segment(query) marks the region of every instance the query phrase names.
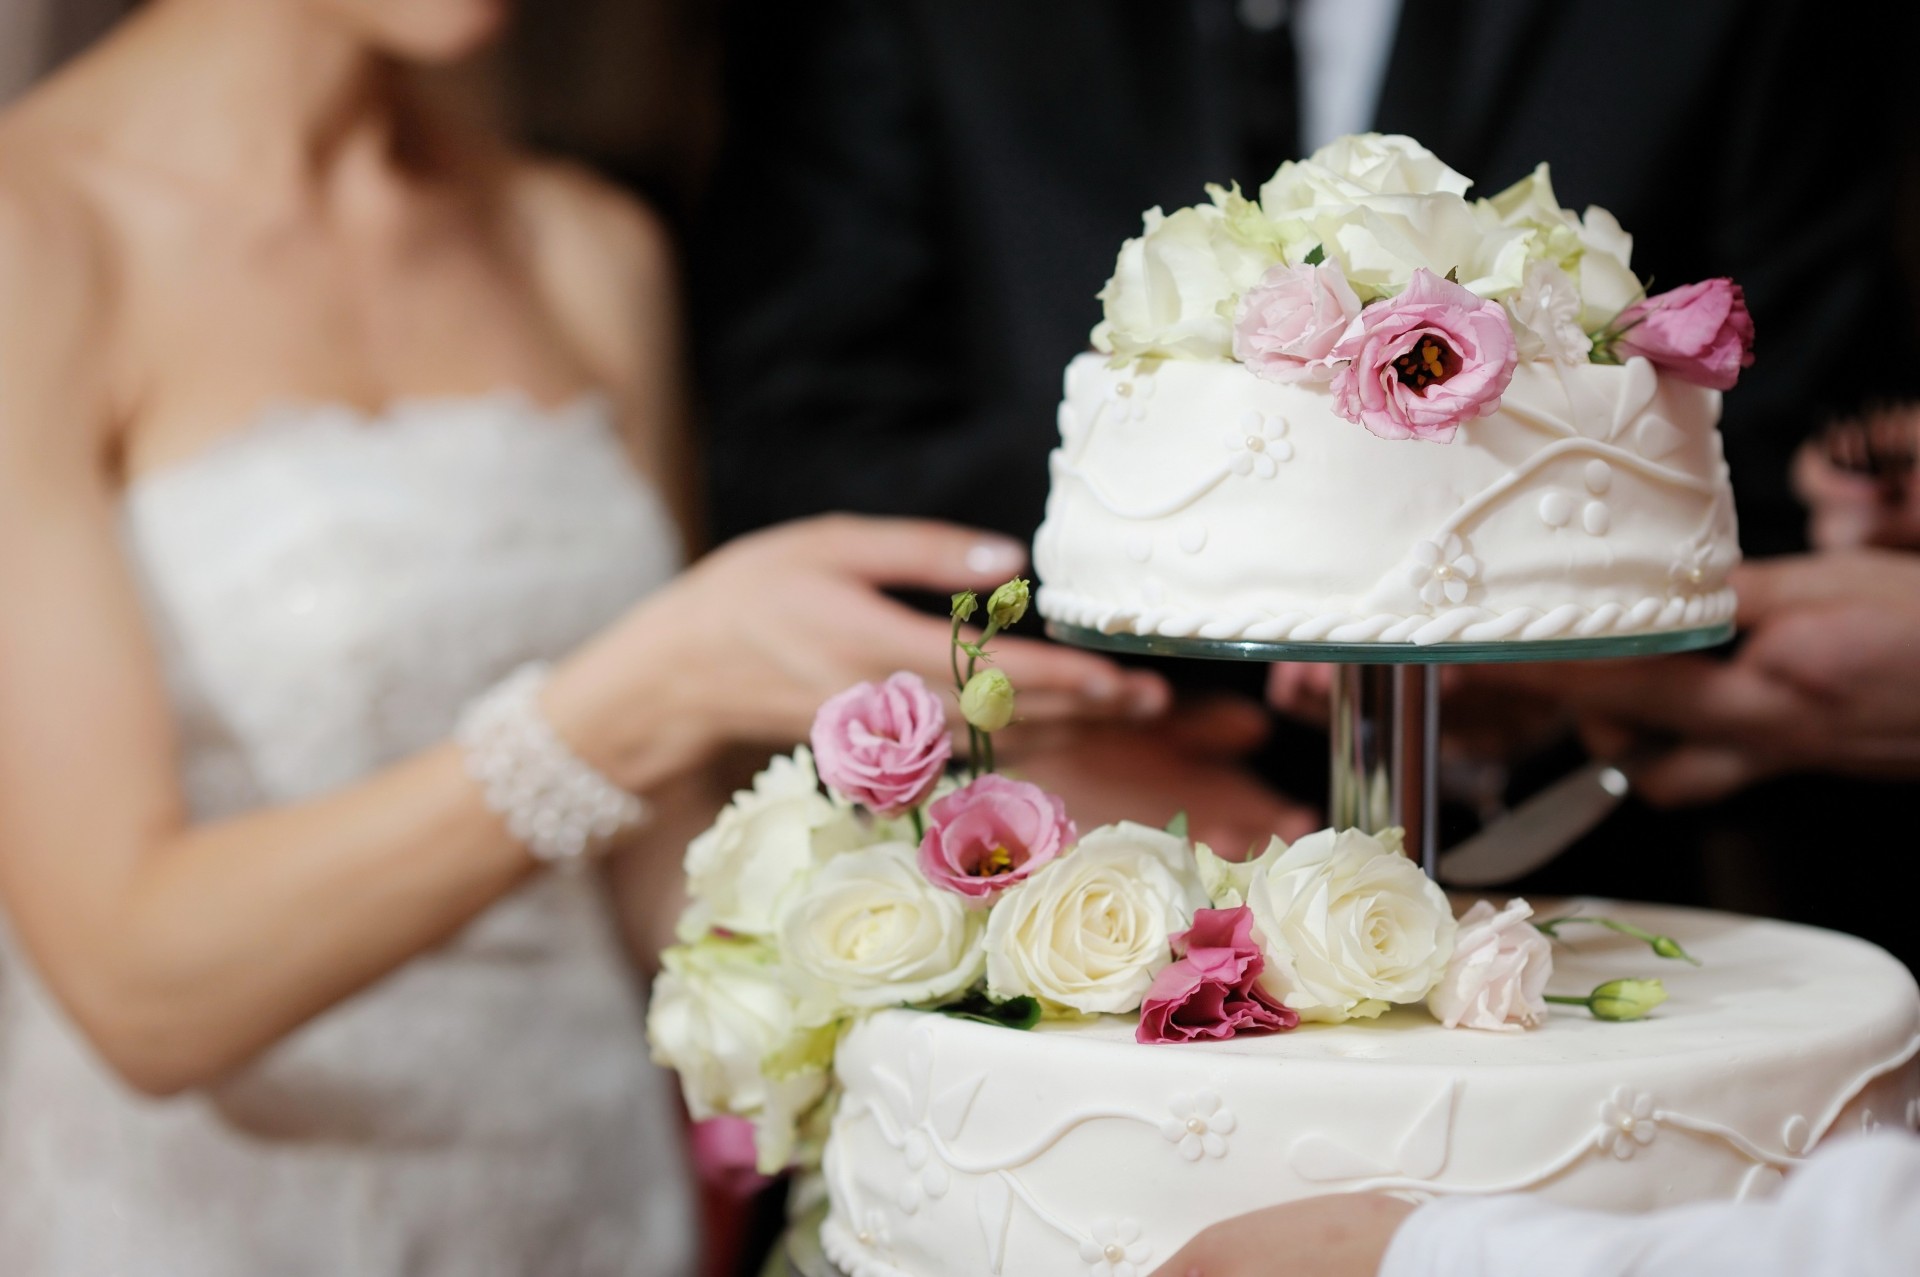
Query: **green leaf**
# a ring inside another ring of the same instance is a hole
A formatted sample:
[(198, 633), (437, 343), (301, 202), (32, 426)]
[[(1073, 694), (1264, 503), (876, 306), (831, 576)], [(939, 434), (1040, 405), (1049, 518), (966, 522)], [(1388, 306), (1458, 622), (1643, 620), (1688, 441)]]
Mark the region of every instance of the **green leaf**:
[(1029, 1031), (1041, 1020), (1041, 1006), (1034, 997), (1023, 996), (1004, 1001), (996, 1001), (977, 989), (959, 1002), (937, 1008), (938, 1013), (952, 1017), (993, 1026)]
[(1188, 814), (1184, 809), (1175, 813), (1165, 826), (1165, 832), (1174, 837), (1184, 839), (1189, 838), (1189, 819)]
[(1444, 278), (1448, 281), (1455, 284), (1459, 284), (1458, 266), (1451, 267)]
[(1304, 264), (1310, 266), (1317, 266), (1324, 263), (1325, 259), (1324, 244), (1317, 244), (1303, 259)]

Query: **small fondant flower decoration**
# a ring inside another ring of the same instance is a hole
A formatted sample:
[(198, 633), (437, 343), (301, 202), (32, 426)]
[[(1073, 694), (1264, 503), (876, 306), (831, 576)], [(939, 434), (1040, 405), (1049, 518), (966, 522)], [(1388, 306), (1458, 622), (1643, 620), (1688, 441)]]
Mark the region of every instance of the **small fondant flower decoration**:
[(1231, 455), (1230, 468), (1235, 475), (1272, 479), (1277, 474), (1279, 463), (1291, 460), (1294, 446), (1285, 439), (1289, 424), (1283, 417), (1271, 416), (1257, 412), (1247, 412), (1243, 417), (1239, 429), (1226, 432), (1223, 443)]
[(1080, 1246), (1081, 1258), (1089, 1267), (1093, 1277), (1145, 1277), (1152, 1252), (1150, 1247), (1142, 1238), (1140, 1225), (1132, 1219), (1104, 1219), (1095, 1222), (1090, 1230), (1090, 1235)]
[(1289, 1030), (1299, 1025), (1299, 1016), (1257, 985), (1266, 963), (1254, 935), (1252, 911), (1243, 905), (1234, 909), (1199, 909), (1189, 930), (1172, 937), (1173, 964), (1158, 972), (1144, 999), (1135, 1038), (1142, 1043), (1183, 1042)]
[(1415, 271), (1407, 288), (1395, 298), (1369, 306), (1352, 322), (1333, 356), (1346, 361), (1330, 384), (1336, 413), (1383, 438), (1449, 442), (1460, 424), (1495, 412), (1518, 364), (1512, 325), (1504, 308), (1424, 269)]
[(817, 713), (810, 735), (819, 776), (834, 792), (885, 817), (897, 816), (924, 801), (944, 772), (952, 752), (944, 706), (917, 675), (901, 671), (880, 683), (861, 683), (829, 699)]
[(982, 903), (1031, 875), (1073, 843), (1077, 833), (1061, 800), (1034, 785), (989, 773), (929, 805), (928, 827), (920, 848), (919, 865), (930, 883)]
[(1651, 1096), (1620, 1087), (1600, 1106), (1600, 1124), (1595, 1137), (1600, 1150), (1624, 1161), (1632, 1158), (1638, 1148), (1650, 1145), (1654, 1140), (1657, 1128), (1653, 1118), (1654, 1104)]
[(1227, 1154), (1227, 1137), (1236, 1129), (1237, 1121), (1231, 1110), (1225, 1106), (1218, 1095), (1210, 1091), (1175, 1096), (1169, 1107), (1169, 1116), (1161, 1121), (1162, 1136), (1175, 1145), (1186, 1161), (1199, 1161), (1204, 1157), (1221, 1158)]
[(1620, 359), (1637, 355), (1689, 382), (1723, 391), (1734, 387), (1741, 371), (1753, 363), (1754, 326), (1740, 286), (1729, 279), (1717, 278), (1677, 288), (1641, 301), (1620, 314), (1612, 351)]
[(1479, 574), (1480, 566), (1476, 558), (1466, 552), (1464, 544), (1456, 534), (1448, 534), (1441, 542), (1421, 542), (1415, 547), (1410, 579), (1422, 602), (1430, 607), (1457, 606), (1464, 602)]
[(1236, 310), (1233, 338), (1233, 356), (1264, 379), (1286, 383), (1309, 381), (1326, 382), (1335, 373), (1334, 353), (1349, 325), (1361, 311), (1361, 304), (1338, 264), (1324, 263), (1315, 265), (1275, 266), (1241, 297)]

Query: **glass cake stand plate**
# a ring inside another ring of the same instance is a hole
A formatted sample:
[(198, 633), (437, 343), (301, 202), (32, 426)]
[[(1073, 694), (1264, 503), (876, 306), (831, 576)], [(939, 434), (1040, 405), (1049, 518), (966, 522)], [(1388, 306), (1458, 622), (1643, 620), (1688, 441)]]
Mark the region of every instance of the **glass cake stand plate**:
[(1375, 832), (1397, 827), (1405, 831), (1406, 852), (1437, 878), (1437, 779), (1439, 724), (1438, 680), (1428, 672), (1434, 666), (1635, 658), (1679, 653), (1719, 646), (1734, 637), (1731, 622), (1689, 629), (1593, 638), (1444, 643), (1262, 642), (1112, 633), (1050, 621), (1046, 633), (1066, 645), (1118, 654), (1267, 663), (1331, 663), (1340, 667), (1332, 683), (1329, 814), (1334, 827)]
[(1714, 647), (1731, 640), (1735, 628), (1729, 623), (1692, 629), (1602, 637), (1523, 641), (1435, 643), (1266, 642), (1180, 638), (1124, 633), (1112, 633), (1050, 621), (1045, 631), (1058, 642), (1077, 647), (1131, 655), (1276, 663), (1297, 662), (1374, 665), (1427, 665), (1515, 663), (1640, 657), (1678, 653)]

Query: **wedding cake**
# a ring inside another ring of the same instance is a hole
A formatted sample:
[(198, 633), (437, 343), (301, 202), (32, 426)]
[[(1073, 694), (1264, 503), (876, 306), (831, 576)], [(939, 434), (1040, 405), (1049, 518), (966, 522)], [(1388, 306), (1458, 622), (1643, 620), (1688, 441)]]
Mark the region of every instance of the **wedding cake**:
[[(686, 851), (689, 904), (653, 992), (648, 1029), (656, 1058), (677, 1070), (694, 1117), (751, 1121), (760, 1170), (817, 1170), (827, 1204), (820, 1247), (846, 1277), (1145, 1277), (1205, 1226), (1266, 1205), (1338, 1191), (1412, 1196), (1537, 1192), (1571, 1204), (1627, 1210), (1765, 1193), (1822, 1139), (1885, 1124), (1920, 1128), (1920, 992), (1904, 966), (1864, 941), (1778, 922), (1606, 902), (1453, 901), (1405, 855), (1399, 831), (1326, 830), (1231, 862), (1170, 827), (1121, 822), (1082, 832), (1059, 797), (994, 769), (994, 737), (1015, 720), (1016, 688), (992, 663), (992, 641), (1029, 610), (1026, 581), (952, 599), (950, 697), (908, 673), (848, 689), (821, 707), (808, 746), (773, 760)], [(1106, 631), (1235, 639), (1437, 643), (1657, 633), (1729, 620), (1737, 538), (1716, 425), (1718, 397), (1748, 362), (1752, 331), (1738, 287), (1720, 279), (1646, 299), (1627, 268), (1628, 240), (1602, 211), (1561, 211), (1544, 170), (1488, 202), (1408, 138), (1359, 137), (1282, 168), (1254, 202), (1231, 190), (1148, 225), (1122, 252), (1095, 345), (1069, 368), (1049, 512), (1036, 553), (1049, 617)], [(956, 761), (948, 713), (956, 698), (969, 747)]]
[(1342, 138), (1303, 163), (1285, 165), (1254, 199), (1214, 187), (1210, 204), (1146, 216), (1143, 234), (1121, 249), (1091, 352), (1068, 365), (1047, 515), (1034, 546), (1042, 612), (1051, 619), (1101, 631), (1231, 640), (1436, 643), (1625, 635), (1717, 625), (1734, 615), (1727, 575), (1739, 558), (1733, 503), (1717, 423), (1721, 397), (1750, 357), (1751, 326), (1738, 287), (1719, 279), (1646, 299), (1628, 265), (1632, 240), (1603, 209), (1561, 210), (1545, 167), (1491, 200), (1467, 200), (1468, 181), (1405, 137)]

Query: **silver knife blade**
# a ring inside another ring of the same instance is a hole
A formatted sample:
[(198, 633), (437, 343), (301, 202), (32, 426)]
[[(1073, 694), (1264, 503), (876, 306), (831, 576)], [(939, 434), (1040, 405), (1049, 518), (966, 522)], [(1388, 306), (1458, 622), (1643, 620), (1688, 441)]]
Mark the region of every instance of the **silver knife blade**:
[(1632, 789), (1626, 773), (1613, 763), (1594, 760), (1543, 789), (1503, 817), (1438, 857), (1438, 876), (1443, 883), (1465, 887), (1489, 886), (1511, 881), (1546, 865), (1615, 809)]

